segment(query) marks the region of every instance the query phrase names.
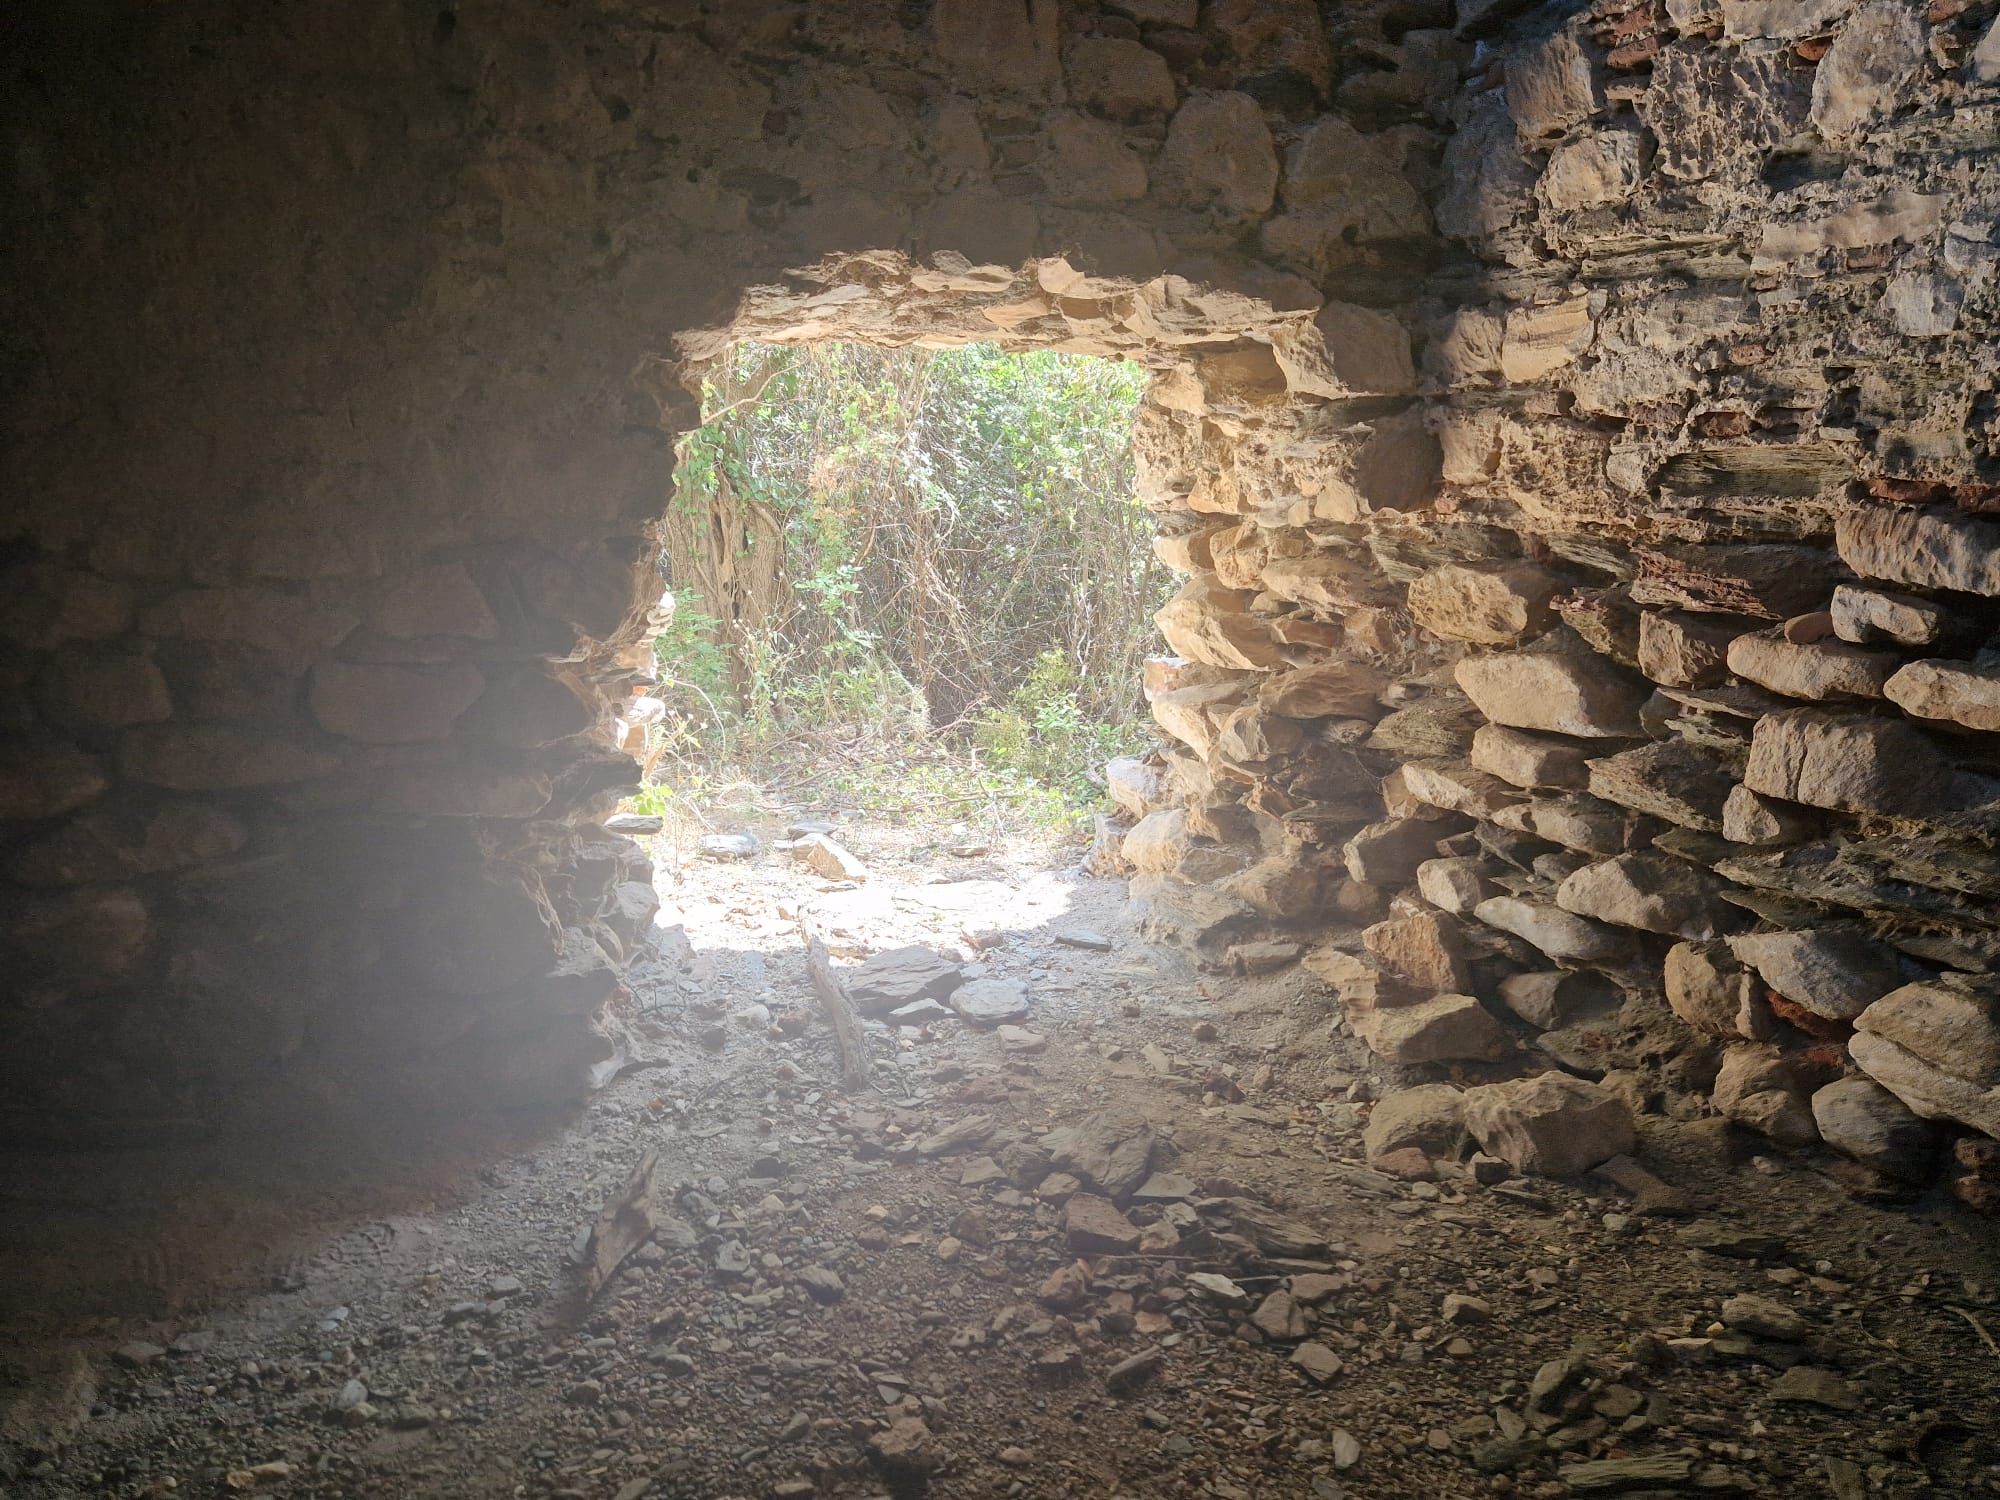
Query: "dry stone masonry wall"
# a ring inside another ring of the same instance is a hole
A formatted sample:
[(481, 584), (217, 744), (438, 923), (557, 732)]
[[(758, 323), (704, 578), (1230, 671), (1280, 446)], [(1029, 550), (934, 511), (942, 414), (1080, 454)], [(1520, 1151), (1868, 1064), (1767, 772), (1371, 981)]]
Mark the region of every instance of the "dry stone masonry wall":
[[(733, 337), (1000, 342), (1139, 358), (1155, 372), (1138, 433), (1161, 554), (1184, 574), (1145, 685), (1169, 749), (1111, 771), (1132, 826), (1107, 843), (1155, 928), (1226, 968), (1308, 961), (1365, 1042), (1396, 1065), (1518, 1071), (1518, 1051), (1672, 1109), (1716, 1109), (1790, 1146), (1826, 1139), (1883, 1182), (1924, 1177), (1948, 1137), (1968, 1196), (1990, 1195), (2000, 1113), (1992, 834), (2000, 724), (2000, 472), (1991, 459), (2000, 59), (1990, 0), (1685, 0), (1532, 6), (1516, 0), (978, 0), (427, 6), (375, 0), (338, 16), (241, 3), (40, 17), (9, 65), (9, 508), (0, 589), (0, 939), (14, 983), (1, 1016), (8, 1130), (39, 1134), (197, 1123), (247, 1095), (309, 1091), (433, 1104), (561, 1099), (616, 1054), (620, 991), (653, 915), (643, 852), (601, 826), (632, 770), (602, 746), (602, 707), (643, 652), (673, 432), (694, 418), (687, 383)], [(1478, 1104), (1496, 1138), (1605, 1114), (1604, 1093), (1544, 1083)]]
[(1297, 380), (1324, 396), (1394, 386), (1389, 406), (1333, 402), (1267, 435), (1344, 454), (1346, 491), (1401, 486), (1395, 452), (1435, 447), (1415, 417), (1406, 349), (1382, 372), (1327, 355), (1312, 324), (1333, 280), (1357, 350), (1413, 307), (1435, 246), (1424, 189), (1444, 142), (1436, 110), (1467, 57), (1443, 0), (1322, 9), (1306, 0), (1075, 4), (1044, 0), (423, 4), (162, 6), (112, 2), (15, 16), (4, 91), (10, 177), (4, 245), (10, 502), (0, 520), (0, 962), (0, 1134), (66, 1138), (204, 1127), (247, 1099), (323, 1098), (451, 1108), (572, 1098), (617, 1051), (622, 978), (642, 958), (653, 905), (643, 851), (601, 826), (633, 768), (603, 744), (603, 705), (643, 653), (674, 430), (692, 420), (674, 338), (727, 324), (748, 286), (827, 297), (789, 325), (804, 338), (929, 277), (893, 337), (983, 335), (1147, 354), (1192, 410), (1191, 361), (1253, 417)]
[[(1467, 260), (1440, 259), (1416, 335), (1422, 407), (1377, 420), (1385, 434), (1412, 422), (1392, 467), (1404, 491), (1353, 498), (1324, 463), (1245, 478), (1241, 443), (1191, 491), (1163, 553), (1191, 578), (1160, 622), (1179, 658), (1149, 669), (1154, 714), (1177, 743), (1160, 764), (1115, 766), (1113, 786), (1138, 821), (1122, 843), (1139, 893), (1225, 965), (1282, 961), (1346, 915), (1362, 930), (1306, 952), (1370, 1047), (1393, 1063), (1475, 1063), (1506, 1055), (1523, 1033), (1560, 1065), (1645, 1099), (1665, 1080), (1681, 1109), (1710, 1107), (1788, 1147), (1824, 1140), (1865, 1167), (1864, 1187), (1930, 1175), (1945, 1134), (1964, 1197), (1991, 1206), (2000, 1109), (1995, 727), (2000, 727), (2000, 467), (1993, 462), (1995, 225), (2000, 211), (2000, 39), (1989, 4), (1767, 0), (1459, 7), (1458, 35), (1479, 45), (1455, 100), (1435, 223)], [(1190, 412), (1186, 446), (1239, 417)]]

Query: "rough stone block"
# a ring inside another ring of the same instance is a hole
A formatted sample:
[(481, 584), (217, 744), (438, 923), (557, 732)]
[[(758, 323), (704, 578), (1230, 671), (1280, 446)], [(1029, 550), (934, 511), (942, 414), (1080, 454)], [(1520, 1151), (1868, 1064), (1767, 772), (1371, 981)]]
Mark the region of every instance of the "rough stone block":
[(1171, 71), (1161, 55), (1135, 41), (1110, 37), (1086, 37), (1071, 44), (1066, 57), (1067, 80), (1072, 97), (1088, 108), (1122, 120), (1173, 110), (1178, 97)]
[(1878, 506), (1844, 511), (1836, 519), (1835, 542), (1840, 557), (1857, 575), (1922, 587), (2000, 596), (2000, 524), (1949, 513)]
[(1864, 1076), (1841, 1078), (1821, 1088), (1811, 1096), (1810, 1107), (1819, 1132), (1826, 1144), (1877, 1172), (1906, 1181), (1923, 1181), (1934, 1171), (1939, 1131), (1881, 1085)]
[(1667, 739), (1590, 761), (1588, 785), (1591, 795), (1682, 826), (1709, 832), (1720, 831), (1724, 804), (1735, 783), (1729, 768), (1712, 755), (1681, 739)]
[(1508, 645), (1546, 629), (1552, 619), (1548, 605), (1562, 585), (1551, 573), (1536, 564), (1520, 561), (1482, 564), (1444, 564), (1426, 571), (1410, 584), (1407, 607), (1418, 624), (1440, 637), (1486, 645)]
[(117, 757), (120, 771), (134, 781), (178, 791), (223, 791), (284, 785), (327, 775), (339, 766), (339, 757), (288, 738), (234, 726), (201, 724), (164, 724), (126, 730), (119, 743)]
[(308, 704), (316, 721), (329, 732), (368, 743), (402, 743), (446, 739), (456, 721), (485, 690), (485, 677), (472, 665), (406, 666), (393, 664), (330, 662), (314, 667), (308, 687)]
[(1473, 736), (1469, 759), (1473, 766), (1522, 789), (1586, 786), (1590, 770), (1586, 758), (1597, 748), (1568, 739), (1549, 737), (1490, 723), (1482, 725)]
[(1795, 1148), (1811, 1145), (1819, 1135), (1809, 1103), (1785, 1059), (1775, 1046), (1741, 1041), (1726, 1051), (1714, 1085), (1713, 1102), (1720, 1115), (1760, 1132), (1782, 1147)]
[(1836, 587), (1830, 609), (1834, 631), (1842, 640), (1861, 645), (1885, 643), (1908, 646), (1921, 646), (1935, 643), (1943, 635), (1950, 615), (1944, 604), (1916, 596), (1844, 584)]
[(1967, 976), (1946, 975), (1935, 981), (1904, 985), (1881, 995), (1857, 1014), (1856, 1028), (1884, 1038), (1934, 1066), (1982, 1087), (2000, 1086), (2000, 995), (1991, 983), (1982, 983)]
[(1512, 1050), (1505, 1031), (1474, 997), (1462, 994), (1445, 994), (1410, 1005), (1373, 1009), (1351, 1018), (1355, 1033), (1374, 1053), (1391, 1062), (1407, 1065), (1453, 1061), (1496, 1060)]
[(1556, 902), (1563, 910), (1598, 921), (1696, 940), (1711, 939), (1741, 922), (1741, 911), (1721, 899), (1726, 883), (1688, 863), (1665, 855), (1634, 853), (1587, 866), (1566, 877), (1556, 892)]
[(1912, 717), (1955, 723), (1971, 730), (2000, 731), (2000, 669), (1945, 659), (1926, 659), (1902, 665), (1887, 679), (1883, 694)]
[(1161, 189), (1175, 202), (1194, 208), (1211, 208), (1227, 218), (1242, 219), (1269, 212), (1275, 201), (1279, 170), (1275, 147), (1260, 108), (1250, 96), (1236, 91), (1192, 94), (1173, 116), (1157, 168)]
[(1852, 1021), (1896, 984), (1901, 973), (1894, 950), (1858, 932), (1835, 928), (1740, 935), (1729, 940), (1736, 958), (1753, 967), (1773, 990), (1814, 1014), (1836, 1021)]
[(1630, 938), (1618, 929), (1563, 910), (1553, 905), (1514, 896), (1495, 896), (1480, 903), (1474, 913), (1478, 920), (1522, 939), (1553, 960), (1584, 963), (1614, 961), (1629, 951)]
[(1636, 683), (1598, 656), (1562, 653), (1512, 653), (1465, 658), (1454, 670), (1457, 682), (1488, 720), (1515, 728), (1567, 734), (1583, 738), (1630, 738), (1639, 735), (1637, 715), (1645, 694)]
[(1547, 1074), (1468, 1090), (1464, 1099), (1466, 1125), (1483, 1150), (1506, 1161), (1518, 1172), (1555, 1177), (1576, 1177), (1613, 1157), (1630, 1153), (1638, 1139), (1628, 1104), (1616, 1094), (1588, 1081), (1561, 1074)]
[(1720, 684), (1728, 675), (1726, 653), (1731, 642), (1748, 628), (1745, 624), (1722, 617), (1679, 612), (1648, 612), (1640, 616), (1638, 658), (1640, 668), (1651, 681), (1674, 687), (1702, 687)]
[(1727, 648), (1727, 666), (1736, 676), (1785, 696), (1813, 701), (1883, 697), (1885, 684), (1898, 667), (1898, 657), (1832, 641), (1797, 643), (1762, 633), (1738, 636)]
[(1755, 793), (1838, 811), (1922, 816), (1943, 806), (1951, 784), (1951, 769), (1933, 743), (1906, 724), (1879, 718), (1844, 718), (1810, 708), (1765, 715), (1755, 728), (1742, 783)]

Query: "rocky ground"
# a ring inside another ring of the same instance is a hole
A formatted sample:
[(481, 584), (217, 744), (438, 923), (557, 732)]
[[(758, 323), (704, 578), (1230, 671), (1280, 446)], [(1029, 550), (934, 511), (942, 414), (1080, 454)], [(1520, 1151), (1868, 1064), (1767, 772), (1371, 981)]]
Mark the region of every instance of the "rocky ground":
[[(1524, 1178), (1445, 1146), (1415, 1181), (1371, 1170), (1362, 1134), (1379, 1101), (1439, 1073), (1383, 1067), (1345, 1033), (1327, 985), (1297, 965), (1254, 979), (1205, 974), (1139, 938), (1121, 882), (1088, 877), (1038, 846), (852, 823), (833, 830), (867, 870), (860, 885), (826, 879), (773, 841), (744, 861), (663, 858), (662, 895), (688, 940), (635, 984), (633, 1064), (579, 1118), (504, 1158), (434, 1173), (387, 1218), (327, 1223), (258, 1284), (84, 1327), (15, 1289), (15, 1316), (38, 1315), (13, 1372), (35, 1377), (4, 1408), (9, 1496), (214, 1494), (575, 1497), (1048, 1496), (1387, 1497), (1638, 1494), (1957, 1496), (2000, 1492), (2000, 1278), (1989, 1229), (1945, 1198), (1887, 1206), (1852, 1201), (1809, 1157), (1757, 1157), (1720, 1122), (1647, 1116), (1634, 1156), (1573, 1181)], [(996, 1026), (976, 1030), (946, 1004), (919, 1002), (918, 1025), (870, 1025), (871, 1088), (850, 1095), (807, 977), (801, 916), (842, 962), (916, 943), (946, 954)]]

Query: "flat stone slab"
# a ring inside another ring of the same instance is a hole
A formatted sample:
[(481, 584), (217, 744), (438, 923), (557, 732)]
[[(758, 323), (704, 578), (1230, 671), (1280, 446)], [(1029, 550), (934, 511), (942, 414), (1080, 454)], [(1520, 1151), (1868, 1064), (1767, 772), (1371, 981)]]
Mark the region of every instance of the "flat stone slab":
[(962, 985), (950, 994), (948, 1004), (969, 1024), (982, 1027), (995, 1027), (1015, 1024), (1027, 1019), (1030, 1012), (1030, 995), (1027, 986), (1019, 981), (1004, 979), (978, 979)]

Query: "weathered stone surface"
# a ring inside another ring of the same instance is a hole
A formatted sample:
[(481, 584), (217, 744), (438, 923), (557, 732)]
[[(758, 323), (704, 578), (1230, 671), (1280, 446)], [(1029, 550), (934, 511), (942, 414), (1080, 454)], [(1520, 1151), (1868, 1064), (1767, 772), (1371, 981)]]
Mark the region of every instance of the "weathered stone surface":
[(1839, 928), (1739, 935), (1730, 939), (1730, 948), (1738, 959), (1756, 969), (1763, 981), (1781, 995), (1817, 1015), (1839, 1021), (1851, 1021), (1898, 983), (1899, 968), (1894, 951), (1860, 933)]
[(127, 886), (97, 885), (72, 890), (7, 894), (0, 898), (0, 957), (24, 999), (98, 995), (128, 979), (139, 963), (154, 926), (142, 895)]
[(1643, 183), (1647, 154), (1644, 133), (1634, 129), (1608, 128), (1567, 141), (1552, 151), (1535, 192), (1547, 210), (1560, 213), (1621, 203), (1632, 197)]
[(1427, 571), (1410, 584), (1408, 606), (1417, 623), (1440, 637), (1488, 645), (1506, 645), (1545, 629), (1550, 621), (1549, 603), (1562, 585), (1545, 569), (1529, 562), (1475, 565), (1445, 564)]
[(110, 646), (71, 644), (56, 650), (35, 678), (34, 695), (37, 706), (52, 723), (73, 731), (103, 730), (166, 720), (172, 713), (172, 704), (166, 680), (149, 655)]
[(404, 640), (435, 636), (455, 636), (487, 641), (499, 634), (499, 625), (480, 589), (461, 563), (449, 562), (426, 567), (398, 578), (377, 597), (366, 618), (369, 626), (392, 639)]
[(1830, 608), (1834, 631), (1842, 640), (1861, 645), (1888, 643), (1907, 646), (1920, 646), (1934, 643), (1943, 635), (1949, 616), (1945, 605), (1917, 596), (1845, 584), (1836, 587)]
[(955, 71), (972, 80), (1026, 89), (1055, 82), (1060, 72), (1058, 44), (1060, 22), (1058, 6), (1043, 0), (1033, 0), (1027, 5), (994, 7), (977, 0), (939, 0), (931, 14), (938, 56)]
[(1471, 980), (1456, 926), (1438, 912), (1418, 910), (1395, 916), (1366, 928), (1361, 935), (1364, 947), (1387, 970), (1419, 989), (1433, 993), (1464, 993)]
[(1719, 1113), (1765, 1135), (1779, 1145), (1794, 1148), (1808, 1145), (1819, 1138), (1811, 1109), (1782, 1054), (1773, 1046), (1744, 1042), (1727, 1049), (1716, 1080), (1713, 1101)]
[(1109, 1199), (1089, 1193), (1075, 1193), (1062, 1206), (1062, 1227), (1068, 1248), (1079, 1254), (1128, 1254), (1139, 1248), (1140, 1230)]
[(961, 985), (961, 965), (934, 950), (914, 945), (876, 953), (861, 963), (840, 971), (840, 978), (856, 1010), (863, 1016), (879, 1016), (921, 999), (942, 1000)]
[(1889, 1040), (1923, 1061), (1982, 1087), (2000, 1086), (2000, 1002), (1992, 985), (1963, 976), (1942, 976), (1938, 981), (1907, 984), (1882, 994), (1858, 1014), (1856, 1028)]
[(35, 745), (0, 739), (0, 819), (27, 821), (58, 816), (88, 803), (108, 789), (110, 782), (101, 761), (58, 741)]
[(1828, 1145), (1868, 1167), (1895, 1178), (1921, 1182), (1934, 1168), (1938, 1130), (1889, 1091), (1865, 1076), (1836, 1079), (1811, 1095), (1810, 1107), (1820, 1135)]
[(1419, 865), (1436, 855), (1437, 840), (1454, 831), (1427, 818), (1391, 818), (1364, 827), (1343, 845), (1343, 859), (1350, 878), (1368, 884), (1393, 887), (1410, 884)]
[(2000, 669), (1945, 659), (1926, 659), (1902, 665), (1886, 681), (1883, 695), (1913, 717), (1951, 722), (1973, 730), (1988, 731), (2000, 730)]
[(2000, 595), (2000, 525), (1956, 514), (1886, 507), (1844, 510), (1836, 519), (1835, 539), (1840, 558), (1858, 575), (1927, 588), (1948, 589), (1994, 596)]
[(1606, 923), (1697, 940), (1712, 939), (1740, 922), (1740, 910), (1721, 900), (1724, 882), (1686, 862), (1663, 855), (1627, 854), (1579, 869), (1564, 880), (1556, 892), (1556, 903), (1565, 911)]
[(562, 926), (533, 872), (502, 867), (491, 871), (465, 870), (427, 890), (421, 899), (397, 914), (392, 941), (402, 962), (431, 988), (448, 995), (488, 995), (548, 974), (563, 949)]
[(2000, 1139), (2000, 1088), (1983, 1087), (1945, 1071), (1886, 1037), (1872, 1032), (1858, 1031), (1849, 1044), (1854, 1063), (1924, 1119), (1955, 1121)]
[(1559, 970), (1509, 975), (1499, 986), (1501, 1000), (1517, 1017), (1544, 1032), (1567, 1026), (1589, 1013), (1610, 1007), (1612, 992), (1603, 982), (1583, 973)]
[(1219, 586), (1211, 575), (1196, 575), (1154, 616), (1162, 634), (1176, 653), (1197, 662), (1224, 668), (1268, 668), (1281, 664), (1281, 652), (1265, 621), (1249, 612), (1250, 595)]
[(1418, 865), (1415, 874), (1418, 890), (1422, 898), (1443, 911), (1459, 915), (1468, 915), (1483, 900), (1496, 893), (1484, 872), (1484, 861), (1474, 856), (1454, 856), (1427, 860)]
[(1598, 656), (1549, 653), (1513, 653), (1465, 658), (1456, 667), (1454, 677), (1478, 709), (1492, 722), (1515, 728), (1567, 734), (1583, 738), (1617, 738), (1638, 736), (1637, 712), (1645, 696), (1639, 686)]
[(1414, 1148), (1429, 1156), (1451, 1156), (1465, 1137), (1463, 1093), (1451, 1084), (1425, 1084), (1391, 1093), (1374, 1104), (1363, 1134), (1364, 1154), (1372, 1166), (1390, 1153)]
[(1067, 81), (1073, 98), (1092, 110), (1121, 119), (1171, 111), (1177, 102), (1177, 91), (1169, 65), (1161, 55), (1135, 41), (1109, 37), (1086, 37), (1071, 44), (1065, 58)]
[(1781, 847), (1816, 836), (1819, 830), (1814, 814), (1758, 794), (1739, 784), (1731, 789), (1723, 804), (1721, 833), (1729, 840), (1755, 847)]
[(1661, 741), (1590, 761), (1587, 786), (1593, 796), (1687, 827), (1709, 832), (1721, 831), (1723, 806), (1735, 782), (1729, 769), (1712, 756), (1680, 739)]
[(1589, 768), (1586, 758), (1598, 748), (1568, 739), (1549, 737), (1490, 723), (1481, 726), (1473, 736), (1470, 755), (1473, 766), (1520, 788), (1559, 787), (1581, 787), (1587, 784)]
[(1371, 1009), (1351, 1018), (1355, 1033), (1371, 1050), (1389, 1062), (1413, 1064), (1466, 1060), (1492, 1060), (1506, 1055), (1511, 1048), (1503, 1028), (1473, 997), (1463, 994), (1444, 994), (1415, 1004)]
[(1359, 395), (1395, 395), (1413, 392), (1417, 383), (1408, 330), (1399, 320), (1372, 309), (1332, 300), (1315, 314), (1309, 333), (1273, 332), (1272, 350), (1292, 392), (1336, 398)]
[(142, 612), (139, 628), (150, 636), (248, 645), (287, 656), (310, 658), (339, 644), (360, 622), (355, 614), (338, 606), (321, 603), (313, 595), (266, 587), (248, 586), (186, 590)]
[(1407, 761), (1399, 770), (1403, 790), (1409, 797), (1426, 806), (1482, 818), (1491, 818), (1499, 809), (1517, 804), (1524, 800), (1520, 791), (1497, 778), (1458, 761)]
[(1158, 1146), (1157, 1136), (1149, 1125), (1113, 1114), (1097, 1114), (1050, 1132), (1040, 1141), (1053, 1166), (1076, 1177), (1088, 1187), (1116, 1201), (1125, 1201), (1148, 1178)]
[(331, 733), (370, 743), (400, 743), (442, 739), (449, 735), (455, 721), (484, 691), (485, 679), (477, 669), (468, 665), (421, 667), (368, 663), (323, 663), (312, 671), (307, 700), (316, 721)]
[(1589, 296), (1579, 295), (1553, 304), (1524, 306), (1511, 309), (1504, 320), (1500, 353), (1500, 373), (1508, 382), (1529, 383), (1541, 380), (1574, 363), (1590, 345), (1594, 329)]
[(1663, 975), (1667, 1004), (1680, 1019), (1700, 1034), (1720, 1038), (1734, 1038), (1741, 1035), (1738, 1019), (1753, 990), (1755, 979), (1723, 942), (1681, 942), (1671, 948), (1665, 958)]
[(1541, 797), (1532, 802), (1498, 810), (1491, 820), (1500, 826), (1527, 833), (1583, 854), (1616, 855), (1645, 842), (1638, 828), (1642, 820), (1631, 811), (1581, 792)]
[(1260, 109), (1250, 95), (1234, 92), (1193, 93), (1173, 116), (1160, 159), (1158, 174), (1163, 190), (1176, 202), (1195, 208), (1211, 208), (1227, 218), (1243, 218), (1269, 211), (1275, 201), (1279, 168), (1273, 141)]
[(324, 776), (340, 765), (335, 755), (282, 736), (226, 725), (167, 724), (129, 729), (120, 740), (117, 757), (120, 770), (132, 780), (176, 791), (222, 791), (282, 785)]
[(965, 983), (951, 993), (947, 1002), (960, 1017), (972, 1025), (986, 1027), (1014, 1024), (1027, 1019), (1031, 1010), (1029, 988), (1021, 981), (1002, 978), (982, 978)]
[(1730, 644), (1748, 627), (1727, 617), (1676, 612), (1649, 611), (1640, 618), (1638, 657), (1640, 668), (1651, 680), (1669, 686), (1695, 687), (1719, 684), (1728, 674), (1726, 654)]
[(1483, 1150), (1508, 1162), (1518, 1172), (1555, 1177), (1576, 1177), (1614, 1156), (1630, 1153), (1637, 1139), (1629, 1106), (1615, 1092), (1564, 1074), (1546, 1073), (1539, 1076), (1469, 1089), (1464, 1096), (1466, 1125)]
[(1602, 103), (1593, 65), (1573, 29), (1565, 26), (1510, 59), (1506, 80), (1507, 108), (1525, 142), (1560, 133), (1588, 118)]
[(1105, 764), (1104, 773), (1108, 793), (1121, 812), (1134, 819), (1142, 818), (1165, 806), (1172, 796), (1164, 770), (1139, 757), (1117, 757)]
[(1823, 551), (1807, 546), (1773, 543), (1718, 544), (1637, 549), (1638, 575), (1632, 586), (1632, 602), (1644, 606), (1780, 620), (1823, 605), (1842, 573), (1837, 563)]
[(98, 805), (84, 810), (54, 830), (11, 851), (4, 866), (8, 877), (22, 884), (36, 887), (77, 885), (132, 879), (187, 867), (234, 853), (250, 836), (240, 821), (226, 810), (203, 802), (168, 801), (144, 804)]
[(1379, 671), (1360, 663), (1337, 658), (1270, 675), (1258, 690), (1258, 704), (1265, 712), (1298, 719), (1333, 717), (1374, 720), (1383, 712), (1378, 697), (1386, 682)]
[(1841, 28), (1814, 73), (1810, 117), (1811, 124), (1829, 141), (1838, 141), (1853, 136), (1901, 107), (1927, 59), (1924, 32), (1913, 9), (1892, 0), (1880, 0), (1863, 8)]
[(1596, 962), (1617, 959), (1628, 949), (1630, 939), (1613, 928), (1550, 905), (1514, 896), (1495, 896), (1480, 903), (1474, 913), (1480, 921), (1521, 938), (1552, 959), (1577, 962)]
[(1738, 636), (1727, 648), (1727, 665), (1734, 675), (1789, 697), (1818, 701), (1847, 698), (1883, 697), (1884, 686), (1900, 664), (1897, 657), (1836, 642), (1822, 641), (1800, 644), (1761, 633)]
[(1847, 718), (1812, 709), (1795, 709), (1767, 715), (1757, 722), (1742, 783), (1756, 793), (1838, 811), (1917, 815), (1936, 811), (1944, 802), (1950, 783), (1950, 768), (1933, 743), (1906, 724), (1879, 718)]

